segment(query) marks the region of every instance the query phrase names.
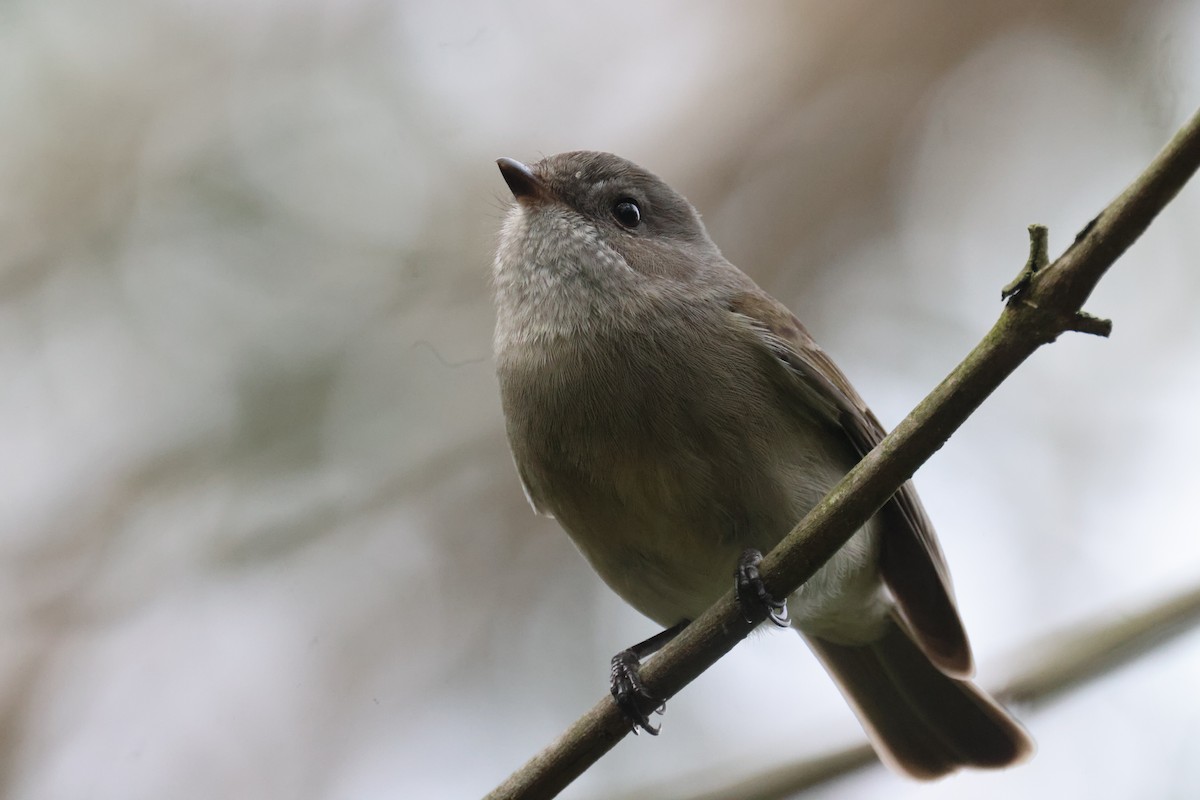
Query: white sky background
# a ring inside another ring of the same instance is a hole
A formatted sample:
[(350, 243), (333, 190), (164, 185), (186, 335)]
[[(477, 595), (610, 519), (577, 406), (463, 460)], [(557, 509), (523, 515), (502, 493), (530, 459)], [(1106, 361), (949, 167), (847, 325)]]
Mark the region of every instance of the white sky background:
[[(1000, 313), (999, 290), (1024, 263), (1028, 223), (1048, 224), (1053, 255), (1134, 176), (1200, 102), (1200, 11), (1185, 3), (906, 3), (618, 4), (303, 2), (78, 2), (10, 2), (0, 13), (0, 604), (0, 795), (21, 799), (478, 797), (540, 749), (605, 692), (608, 657), (655, 630), (594, 578), (555, 523), (531, 516), (507, 454), (490, 358), (490, 253), (507, 194), (492, 161), (579, 148), (610, 149), (655, 170), (698, 205), (724, 253), (794, 309), (892, 425), (967, 352)], [(1190, 186), (1103, 282), (1087, 308), (1116, 322), (1112, 340), (1070, 335), (1035, 355), (918, 474), (918, 485), (942, 538), (985, 684), (1000, 681), (1064, 627), (1142, 606), (1200, 578), (1200, 538), (1195, 520), (1200, 383), (1200, 190)], [(1050, 708), (1020, 714), (1040, 745), (1030, 766), (917, 786), (875, 768), (815, 792), (814, 797), (1181, 797), (1200, 781), (1200, 636), (1193, 634)], [(564, 795), (588, 799), (713, 771), (729, 779), (857, 738), (857, 723), (796, 636), (754, 636), (672, 702), (660, 737), (628, 739)]]

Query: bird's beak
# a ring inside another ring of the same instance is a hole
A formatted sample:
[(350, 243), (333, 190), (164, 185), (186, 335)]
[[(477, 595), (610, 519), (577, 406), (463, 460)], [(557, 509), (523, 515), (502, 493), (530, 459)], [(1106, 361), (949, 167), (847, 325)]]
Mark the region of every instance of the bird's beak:
[(503, 177), (517, 201), (525, 204), (538, 201), (547, 197), (548, 191), (544, 183), (522, 162), (509, 158), (498, 158), (497, 163)]

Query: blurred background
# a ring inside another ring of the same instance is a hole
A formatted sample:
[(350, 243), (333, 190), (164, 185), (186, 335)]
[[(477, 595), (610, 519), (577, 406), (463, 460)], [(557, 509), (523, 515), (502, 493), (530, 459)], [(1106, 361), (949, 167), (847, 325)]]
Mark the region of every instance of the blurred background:
[[(612, 150), (657, 172), (692, 200), (728, 257), (796, 311), (890, 427), (964, 356), (1000, 313), (999, 290), (1025, 262), (1029, 222), (1049, 225), (1052, 256), (1142, 169), (1200, 102), (1200, 5), (1181, 2), (987, 2), (537, 3), (232, 0), (9, 0), (0, 9), (0, 611), (0, 795), (12, 798), (467, 798), (483, 795), (606, 693), (608, 657), (656, 629), (604, 588), (559, 529), (527, 508), (506, 448), (490, 354), (490, 255), (509, 198), (493, 162), (583, 148)], [(985, 685), (1001, 683), (1083, 621), (1111, 619), (1200, 582), (1200, 544), (1195, 513), (1200, 385), (1200, 188), (1190, 186), (1103, 282), (1087, 307), (1116, 323), (1110, 341), (1073, 334), (1040, 351), (916, 476), (942, 539)], [(1200, 634), (1190, 634), (1050, 706), (1018, 711), (1040, 745), (1027, 767), (917, 786), (874, 766), (809, 793), (811, 797), (1187, 797), (1200, 782)], [(653, 786), (694, 791), (860, 739), (852, 714), (796, 636), (772, 632), (748, 640), (671, 703), (660, 738), (629, 737), (564, 795), (603, 798)]]

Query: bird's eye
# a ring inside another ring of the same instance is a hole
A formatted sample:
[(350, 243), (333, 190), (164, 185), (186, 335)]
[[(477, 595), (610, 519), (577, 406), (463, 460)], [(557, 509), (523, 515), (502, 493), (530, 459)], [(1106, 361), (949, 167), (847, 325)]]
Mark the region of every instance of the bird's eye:
[(613, 214), (619, 224), (630, 229), (636, 228), (640, 224), (641, 218), (640, 208), (635, 201), (629, 198), (624, 198), (616, 202), (613, 208)]

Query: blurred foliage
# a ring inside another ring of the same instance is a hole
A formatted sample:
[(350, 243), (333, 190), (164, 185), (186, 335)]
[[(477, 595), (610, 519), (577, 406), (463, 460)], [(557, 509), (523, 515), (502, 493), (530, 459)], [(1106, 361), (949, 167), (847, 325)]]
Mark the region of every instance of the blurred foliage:
[[(1052, 253), (1133, 176), (1200, 99), (1200, 14), (1188, 3), (983, 2), (686, 4), (388, 3), (373, 0), (231, 3), (47, 0), (0, 8), (0, 450), (5, 646), (0, 663), (0, 792), (11, 797), (462, 797), (482, 794), (603, 693), (608, 655), (653, 630), (600, 586), (553, 522), (531, 516), (508, 458), (490, 361), (489, 253), (507, 201), (492, 160), (587, 147), (612, 150), (648, 166), (690, 196), (726, 254), (801, 315), (888, 423), (895, 421), (962, 356), (998, 313), (997, 292), (1023, 262), (1027, 223), (1049, 224)], [(983, 668), (1052, 626), (1196, 574), (1200, 556), (1192, 513), (1200, 395), (1196, 191), (1191, 188), (1116, 270), (1093, 301), (1118, 327), (1112, 342), (1063, 340), (1026, 367), (917, 478), (944, 541)], [(1200, 660), (1195, 639), (1029, 723), (1042, 748), (1033, 765), (1006, 775), (955, 777), (922, 796), (1162, 796), (1194, 785), (1200, 700), (1172, 689)], [(743, 647), (671, 705), (663, 738), (625, 744), (574, 789), (576, 797), (685, 773), (711, 759), (750, 770), (856, 732), (840, 697), (795, 641), (766, 636)], [(826, 790), (841, 797), (883, 785), (896, 797), (917, 789), (876, 771)], [(752, 735), (728, 722), (749, 707), (762, 717)]]

